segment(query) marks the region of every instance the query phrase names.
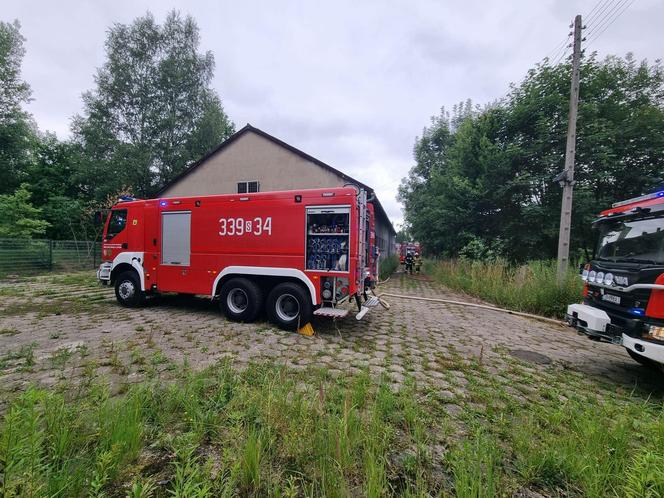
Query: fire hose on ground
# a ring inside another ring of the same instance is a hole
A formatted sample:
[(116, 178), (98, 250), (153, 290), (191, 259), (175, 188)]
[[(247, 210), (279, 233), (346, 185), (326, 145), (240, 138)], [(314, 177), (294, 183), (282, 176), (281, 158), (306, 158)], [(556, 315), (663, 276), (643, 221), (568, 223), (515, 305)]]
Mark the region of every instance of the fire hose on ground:
[(562, 321), (533, 314), (515, 311), (482, 304), (436, 298), (430, 298), (421, 296), (405, 295), (385, 292), (378, 295), (374, 294), (378, 299), (380, 303), (385, 309), (389, 309), (391, 305), (382, 299), (383, 296), (396, 298), (399, 299), (406, 299), (415, 300), (460, 306), (472, 307), (482, 309), (506, 313), (509, 314), (538, 320), (559, 325), (565, 325)]

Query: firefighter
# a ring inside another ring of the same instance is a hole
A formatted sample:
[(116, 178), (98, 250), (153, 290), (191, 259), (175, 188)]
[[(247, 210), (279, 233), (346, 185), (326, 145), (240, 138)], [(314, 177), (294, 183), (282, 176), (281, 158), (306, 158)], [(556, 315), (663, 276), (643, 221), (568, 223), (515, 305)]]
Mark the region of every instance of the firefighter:
[(413, 263), (415, 271), (418, 275), (420, 273), (422, 262), (422, 260), (419, 254), (419, 252), (415, 252), (414, 258), (413, 259)]
[(414, 257), (412, 252), (408, 250), (406, 255), (405, 262), (405, 272), (408, 273), (413, 274), (413, 269)]

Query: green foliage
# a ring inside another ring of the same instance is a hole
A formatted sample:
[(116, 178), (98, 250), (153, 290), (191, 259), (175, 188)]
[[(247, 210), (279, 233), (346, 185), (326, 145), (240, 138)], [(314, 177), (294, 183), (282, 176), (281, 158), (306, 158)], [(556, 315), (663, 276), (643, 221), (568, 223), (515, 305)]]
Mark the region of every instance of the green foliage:
[(470, 441), (464, 441), (450, 453), (450, 463), (453, 470), (455, 490), (455, 496), (459, 498), (491, 498), (498, 495), (497, 479), (499, 460), (500, 456), (495, 442), (480, 431), (477, 432)]
[(583, 286), (577, 272), (571, 269), (562, 285), (558, 285), (556, 277), (557, 267), (555, 261), (533, 261), (523, 265), (512, 265), (504, 260), (476, 261), (461, 258), (457, 260), (426, 261), (426, 270), (435, 279), (448, 287), (476, 296), (502, 307), (512, 310), (562, 318), (568, 304), (581, 301)]
[(409, 230), (407, 226), (402, 226), (397, 232), (396, 237), (396, 241), (397, 243), (408, 242), (412, 242), (412, 238), (409, 232)]
[[(583, 496), (600, 498), (608, 495), (625, 496), (653, 497), (664, 496), (664, 480), (656, 470), (662, 462), (662, 453), (652, 448), (664, 448), (662, 437), (662, 412), (650, 413), (645, 405), (646, 413), (639, 413), (636, 406), (624, 405), (613, 400), (603, 403), (590, 400), (586, 406), (576, 403), (566, 403), (556, 409), (550, 406), (537, 409), (531, 414), (521, 419), (521, 423), (514, 429), (512, 437), (516, 456), (516, 470), (527, 483), (548, 489), (558, 489)], [(641, 418), (650, 429), (647, 433), (640, 432)]]
[(20, 33), (20, 25), (18, 21), (10, 23), (0, 21), (0, 194), (13, 192), (25, 178), (25, 169), (30, 162), (30, 153), (35, 137), (31, 117), (22, 110), (22, 105), (30, 101), (31, 88), (21, 78), (21, 65), (25, 52), (23, 44), (25, 40)]
[(385, 257), (380, 260), (379, 269), (379, 276), (381, 281), (385, 280), (393, 274), (395, 270), (399, 267), (400, 261), (399, 256), (395, 254)]
[(32, 238), (37, 235), (43, 235), (50, 224), (41, 218), (41, 210), (34, 207), (30, 202), (31, 195), (26, 184), (22, 184), (14, 194), (10, 194), (0, 195), (0, 226), (0, 237), (19, 238)]
[(148, 197), (183, 170), (188, 163), (197, 159), (232, 133), (235, 128), (224, 112), (219, 97), (210, 86), (214, 68), (214, 58), (211, 52), (200, 53), (198, 49), (200, 38), (198, 28), (193, 18), (181, 16), (173, 10), (160, 27), (151, 14), (138, 18), (130, 24), (114, 24), (108, 32), (106, 43), (107, 62), (98, 70), (95, 89), (84, 94), (84, 115), (75, 118), (72, 129), (82, 157), (80, 171), (81, 182), (88, 195), (99, 199), (130, 185), (139, 196)]
[[(546, 259), (556, 256), (561, 190), (551, 179), (563, 169), (567, 121), (570, 68), (568, 64), (552, 66), (546, 61), (529, 72), (526, 78), (501, 101), (478, 111), (468, 104), (456, 109), (452, 118), (443, 110), (417, 140), (414, 151), (415, 165), (400, 186), (399, 196), (405, 207), (405, 218), (415, 240), (420, 240), (429, 254), (455, 256), (464, 248), (478, 239), (491, 249), (500, 240), (500, 253), (511, 260)], [(611, 56), (599, 62), (593, 55), (582, 63), (577, 143), (572, 240), (573, 252), (582, 257), (593, 244), (590, 223), (598, 212), (618, 200), (641, 194), (663, 182), (664, 158), (664, 72), (661, 63), (636, 62), (630, 54), (625, 59)]]
[(109, 30), (106, 42), (107, 62), (98, 70), (95, 89), (84, 94), (84, 114), (73, 119), (73, 141), (61, 141), (53, 134), (39, 132), (31, 117), (21, 107), (30, 100), (30, 88), (21, 78), (21, 66), (25, 51), (19, 23), (0, 23), (0, 195), (10, 195), (19, 203), (25, 198), (25, 190), (31, 194), (32, 211), (23, 204), (19, 213), (12, 211), (12, 219), (25, 220), (15, 227), (0, 229), (0, 236), (23, 237), (38, 235), (54, 239), (97, 240), (100, 230), (93, 222), (93, 211), (109, 207), (122, 192), (149, 197), (191, 163), (231, 134), (235, 128), (224, 111), (219, 97), (211, 87), (215, 59), (210, 52), (200, 54), (198, 28), (193, 19), (172, 11), (160, 26), (150, 13), (127, 25), (115, 24)]

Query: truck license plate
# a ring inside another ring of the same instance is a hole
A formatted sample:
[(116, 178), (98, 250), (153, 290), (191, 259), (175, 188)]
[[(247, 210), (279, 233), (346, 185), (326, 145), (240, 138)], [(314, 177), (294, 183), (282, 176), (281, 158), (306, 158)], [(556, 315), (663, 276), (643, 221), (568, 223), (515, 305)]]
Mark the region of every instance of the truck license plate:
[(621, 300), (620, 296), (613, 295), (604, 293), (602, 296), (602, 300), (610, 302), (616, 304), (620, 304)]

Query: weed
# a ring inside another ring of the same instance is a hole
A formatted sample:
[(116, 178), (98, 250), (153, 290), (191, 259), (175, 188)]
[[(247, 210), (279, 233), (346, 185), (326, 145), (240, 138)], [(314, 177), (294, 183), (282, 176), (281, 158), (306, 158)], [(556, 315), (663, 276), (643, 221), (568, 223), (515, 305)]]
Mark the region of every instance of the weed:
[(55, 352), (51, 355), (50, 360), (52, 368), (57, 369), (63, 369), (68, 361), (72, 357), (73, 353), (70, 349), (66, 348), (60, 348)]
[(167, 358), (164, 355), (162, 351), (158, 350), (153, 353), (153, 354), (151, 358), (151, 364), (155, 366), (163, 364), (167, 362)]
[(143, 365), (147, 362), (145, 358), (140, 351), (141, 350), (133, 349), (130, 354), (131, 358), (131, 363), (137, 365)]
[(87, 344), (79, 344), (76, 348), (76, 352), (78, 352), (81, 358), (86, 358), (89, 354), (89, 348)]
[(12, 336), (20, 334), (20, 333), (21, 332), (14, 328), (4, 328), (0, 329), (0, 336)]
[(444, 260), (435, 262), (427, 261), (424, 268), (438, 281), (451, 288), (462, 291), (509, 309), (539, 314), (547, 316), (562, 317), (568, 304), (582, 300), (582, 281), (572, 268), (561, 285), (557, 284), (556, 273), (557, 269), (555, 261), (533, 261), (521, 266), (515, 266), (500, 260), (488, 263), (468, 260)]
[(38, 343), (33, 342), (33, 343), (23, 345), (17, 350), (13, 351), (9, 351), (2, 356), (0, 356), (0, 370), (4, 370), (8, 368), (13, 364), (17, 366), (20, 371), (29, 371), (35, 365), (34, 350)]

